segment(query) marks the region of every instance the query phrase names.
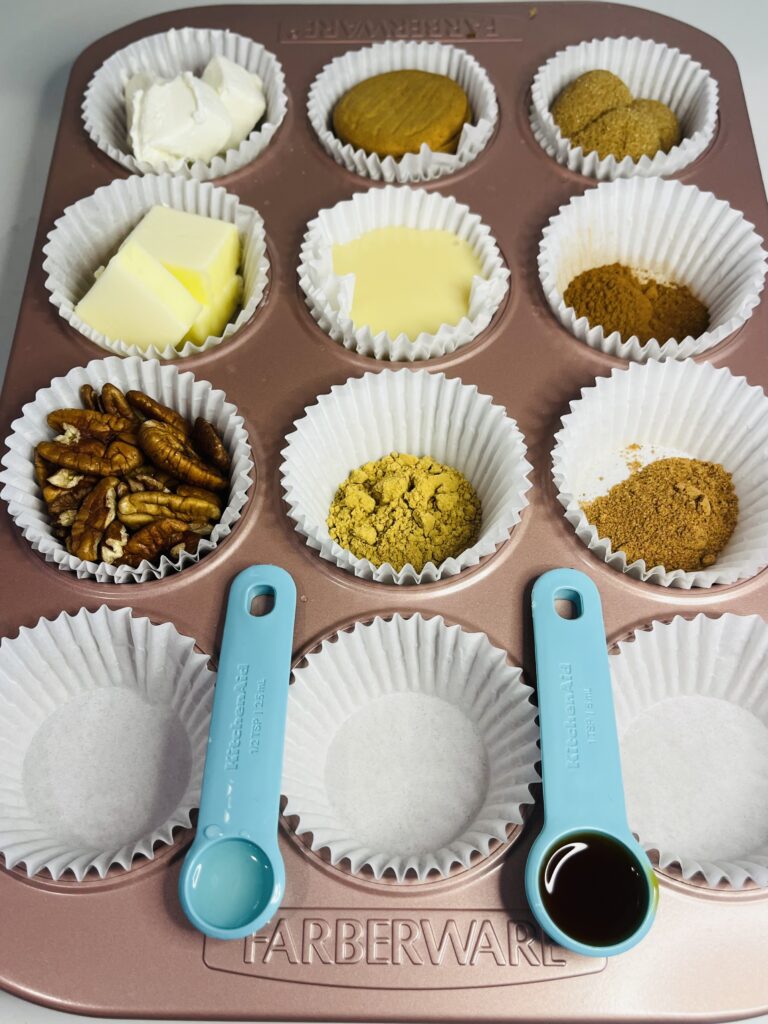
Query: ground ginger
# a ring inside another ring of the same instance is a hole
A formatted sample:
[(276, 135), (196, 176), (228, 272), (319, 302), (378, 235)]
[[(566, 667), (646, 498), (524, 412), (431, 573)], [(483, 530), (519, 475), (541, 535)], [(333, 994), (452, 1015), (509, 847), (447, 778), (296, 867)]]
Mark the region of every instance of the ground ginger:
[(623, 340), (636, 335), (642, 344), (654, 338), (662, 344), (671, 338), (681, 341), (687, 336), (698, 337), (708, 329), (710, 320), (707, 307), (684, 285), (659, 282), (639, 271), (635, 271), (619, 263), (590, 268), (573, 278), (564, 292), (565, 304), (574, 309), (578, 317), (586, 317), (591, 327), (601, 325), (606, 335), (618, 330)]
[(667, 458), (650, 463), (610, 489), (609, 493), (581, 505), (584, 513), (601, 538), (610, 539), (613, 552), (623, 550), (629, 564), (641, 558), (649, 569), (661, 565), (667, 570), (695, 571), (712, 566), (734, 532), (738, 516), (738, 499), (729, 473), (719, 464), (684, 458)]
[(473, 487), (461, 473), (426, 456), (421, 457), (394, 452), (376, 461), (370, 462), (353, 471), (338, 489), (331, 506), (327, 522), (331, 537), (358, 558), (366, 558), (377, 566), (389, 562), (397, 572), (409, 563), (419, 573), (429, 561), (439, 566), (446, 558), (457, 556), (477, 541), (481, 523), (481, 503)]

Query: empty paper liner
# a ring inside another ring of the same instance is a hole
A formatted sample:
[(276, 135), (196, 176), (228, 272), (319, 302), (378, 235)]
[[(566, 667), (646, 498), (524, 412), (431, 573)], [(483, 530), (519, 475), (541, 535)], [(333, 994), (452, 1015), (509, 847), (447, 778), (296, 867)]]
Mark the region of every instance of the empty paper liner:
[(670, 624), (654, 623), (650, 631), (638, 631), (630, 641), (620, 643), (611, 664), (629, 823), (644, 847), (656, 856), (661, 869), (676, 868), (686, 880), (705, 881), (708, 886), (768, 886), (768, 688), (765, 669), (768, 658), (768, 625), (758, 616), (726, 614), (716, 619), (701, 614), (690, 620), (677, 617)]
[[(509, 275), (490, 230), (477, 215), (451, 197), (416, 189), (388, 186), (354, 194), (350, 199), (323, 210), (307, 226), (301, 251), (299, 280), (312, 316), (323, 330), (334, 340), (362, 355), (396, 361), (410, 361), (440, 357), (469, 343), (487, 327), (507, 292)], [(457, 324), (444, 324), (433, 334), (423, 332), (411, 340), (404, 332), (393, 337), (384, 330), (374, 334), (370, 326), (354, 323), (350, 316), (354, 289), (354, 274), (336, 275), (333, 268), (333, 245), (350, 242), (373, 230), (394, 226), (451, 232), (471, 246), (482, 268), (482, 274), (473, 278), (467, 313)]]
[[(208, 351), (232, 336), (252, 317), (263, 297), (269, 273), (263, 221), (256, 210), (240, 203), (238, 197), (211, 183), (184, 179), (176, 175), (147, 175), (115, 180), (67, 208), (55, 224), (44, 247), (46, 282), (50, 300), (67, 323), (100, 347), (121, 355), (137, 355), (143, 358), (177, 359)], [(186, 340), (179, 349), (169, 345), (161, 350), (154, 346), (143, 348), (105, 335), (86, 324), (75, 312), (75, 308), (94, 282), (94, 272), (109, 261), (125, 238), (151, 208), (157, 204), (236, 224), (240, 238), (241, 252), (240, 272), (243, 278), (243, 295), (235, 319), (228, 323), (221, 336), (209, 336), (201, 345)]]
[[(465, 167), (484, 149), (494, 132), (498, 118), (498, 105), (495, 91), (485, 71), (475, 58), (463, 49), (444, 43), (388, 40), (357, 50), (353, 50), (336, 57), (322, 69), (310, 88), (307, 105), (309, 120), (326, 152), (349, 171), (379, 181), (402, 183), (433, 180)], [(434, 152), (425, 142), (418, 152), (408, 153), (399, 158), (378, 155), (342, 142), (333, 132), (331, 124), (334, 106), (355, 84), (380, 74), (406, 69), (414, 69), (445, 76), (457, 82), (468, 96), (472, 117), (463, 127), (455, 153)]]
[[(706, 363), (672, 362), (632, 365), (626, 370), (614, 370), (610, 378), (599, 378), (593, 386), (582, 391), (580, 399), (571, 403), (571, 412), (563, 418), (553, 454), (553, 473), (560, 503), (579, 540), (612, 567), (632, 577), (664, 586), (686, 589), (732, 583), (752, 577), (768, 563), (768, 467), (764, 455), (768, 441), (768, 400), (761, 388), (749, 386), (744, 377), (734, 377), (727, 368), (717, 369)], [(613, 551), (609, 539), (600, 537), (583, 512), (582, 504), (608, 492), (612, 486), (630, 475), (631, 468), (669, 457), (683, 457), (721, 464), (731, 475), (739, 504), (738, 520), (732, 536), (711, 567), (690, 572), (645, 564), (642, 559), (629, 564), (623, 551)]]
[[(611, 355), (634, 361), (691, 357), (714, 347), (743, 325), (759, 302), (766, 271), (766, 254), (753, 226), (730, 204), (692, 186), (656, 178), (635, 178), (604, 183), (574, 198), (551, 219), (540, 241), (538, 262), (541, 284), (552, 312), (576, 339)], [(617, 262), (663, 281), (687, 286), (708, 309), (710, 321), (707, 331), (699, 336), (674, 339), (658, 338), (642, 343), (636, 336), (622, 337), (618, 330), (608, 333), (567, 306), (563, 296), (570, 282), (585, 270)]]
[(282, 786), (287, 800), (285, 814), (298, 816), (297, 834), (312, 834), (312, 849), (327, 849), (332, 863), (347, 862), (352, 873), (368, 867), (377, 879), (389, 873), (399, 881), (447, 875), (456, 864), (467, 868), (476, 858), (487, 855), (493, 841), (505, 842), (508, 826), (523, 822), (521, 807), (532, 802), (530, 786), (537, 781), (538, 735), (530, 693), (521, 673), (485, 635), (446, 625), (442, 618), (396, 617), (389, 620), (377, 618), (324, 644), (296, 669), (290, 692)]
[[(507, 539), (527, 502), (529, 465), (524, 440), (514, 420), (488, 396), (479, 394), (476, 388), (440, 374), (403, 369), (353, 378), (316, 399), (288, 437), (280, 473), (290, 516), (305, 539), (325, 559), (363, 579), (396, 584), (416, 584), (453, 576), (489, 555)], [(397, 571), (388, 562), (378, 566), (347, 551), (330, 537), (326, 520), (336, 491), (352, 470), (396, 451), (417, 456), (427, 455), (461, 472), (474, 487), (482, 504), (482, 523), (477, 541), (456, 557), (448, 558), (437, 566), (429, 561), (419, 573), (410, 564)]]
[[(12, 422), (0, 473), (1, 498), (7, 502), (9, 514), (30, 544), (49, 562), (82, 578), (92, 578), (100, 582), (136, 582), (163, 577), (195, 563), (228, 535), (242, 513), (251, 484), (252, 456), (242, 418), (223, 392), (216, 390), (206, 381), (199, 381), (189, 372), (179, 372), (176, 367), (134, 357), (123, 359), (113, 356), (73, 369), (64, 377), (55, 378), (47, 388), (38, 391), (33, 401), (23, 407), (20, 418)], [(124, 391), (140, 390), (192, 420), (200, 416), (212, 423), (221, 436), (231, 459), (228, 499), (219, 522), (215, 524), (210, 537), (201, 537), (195, 554), (184, 551), (176, 560), (163, 555), (156, 565), (145, 560), (136, 568), (84, 561), (69, 553), (64, 545), (54, 534), (47, 507), (35, 476), (33, 461), (35, 447), (43, 440), (52, 440), (55, 433), (47, 424), (47, 415), (56, 409), (82, 407), (79, 389), (87, 383), (98, 391), (108, 381)]]
[[(258, 158), (270, 142), (285, 117), (287, 104), (283, 71), (278, 59), (260, 44), (247, 37), (227, 30), (186, 27), (156, 34), (133, 42), (108, 58), (91, 78), (85, 93), (82, 109), (85, 130), (98, 148), (133, 173), (154, 173), (159, 170), (202, 181), (231, 174)], [(267, 109), (260, 121), (238, 147), (217, 155), (211, 160), (177, 161), (159, 168), (135, 158), (130, 149), (127, 130), (124, 91), (126, 81), (137, 72), (148, 72), (170, 80), (186, 70), (199, 76), (213, 56), (223, 56), (261, 77)]]
[(103, 878), (111, 864), (129, 870), (137, 856), (153, 859), (156, 844), (173, 842), (174, 829), (190, 826), (190, 811), (197, 805), (204, 763), (214, 678), (205, 655), (195, 650), (193, 639), (180, 635), (170, 623), (155, 626), (146, 618), (133, 618), (129, 610), (101, 608), (41, 621), (0, 644), (0, 765), (3, 773), (0, 794), (0, 849), (9, 868), (22, 863), (30, 876), (46, 870), (54, 879), (69, 871), (80, 881), (92, 870)]
[[(718, 84), (701, 64), (676, 48), (646, 39), (621, 37), (597, 39), (570, 46), (558, 52), (539, 68), (532, 83), (530, 117), (533, 134), (544, 150), (559, 163), (580, 174), (602, 180), (635, 176), (669, 176), (677, 173), (697, 159), (711, 143), (717, 126), (718, 106)], [(563, 136), (550, 111), (551, 105), (565, 86), (591, 69), (609, 71), (621, 78), (635, 99), (650, 99), (662, 102), (674, 112), (680, 125), (682, 140), (667, 152), (659, 151), (652, 156), (644, 155), (636, 162), (629, 155), (620, 159), (610, 154), (601, 159), (596, 151), (586, 152)]]

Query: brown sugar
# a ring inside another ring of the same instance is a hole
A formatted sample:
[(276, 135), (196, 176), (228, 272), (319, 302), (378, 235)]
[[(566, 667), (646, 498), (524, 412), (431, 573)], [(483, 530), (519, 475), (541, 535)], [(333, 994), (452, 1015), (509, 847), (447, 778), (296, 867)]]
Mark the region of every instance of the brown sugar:
[(632, 101), (632, 93), (619, 77), (608, 71), (598, 69), (584, 73), (566, 85), (552, 104), (551, 112), (564, 137), (571, 137), (599, 116), (609, 110), (630, 105)]
[(652, 278), (618, 263), (614, 263), (589, 269), (576, 276), (569, 284), (564, 293), (565, 304), (573, 308), (578, 317), (586, 317), (591, 327), (601, 325), (606, 335), (618, 330), (623, 340), (635, 336), (643, 343), (656, 338), (661, 344), (672, 338), (680, 341), (689, 336), (698, 337), (708, 329), (710, 320), (708, 309), (685, 285), (659, 282)]
[(680, 570), (691, 572), (712, 566), (734, 532), (738, 516), (738, 499), (729, 473), (719, 464), (684, 458), (668, 458), (656, 461), (635, 472), (604, 495), (582, 505), (583, 512), (601, 538), (610, 539), (613, 552), (624, 551), (628, 565), (642, 558), (648, 568), (663, 566), (667, 571)]
[(612, 154), (618, 158), (629, 156), (636, 161), (646, 154), (652, 155), (660, 149), (660, 135), (654, 119), (649, 115), (628, 106), (609, 111), (601, 115), (572, 136), (572, 143), (581, 147), (586, 152), (596, 151), (601, 159)]

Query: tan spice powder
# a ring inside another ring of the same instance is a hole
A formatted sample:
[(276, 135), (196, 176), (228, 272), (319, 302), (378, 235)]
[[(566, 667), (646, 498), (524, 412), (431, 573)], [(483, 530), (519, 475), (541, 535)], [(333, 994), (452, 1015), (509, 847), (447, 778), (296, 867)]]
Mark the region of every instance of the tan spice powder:
[(426, 456), (421, 457), (394, 452), (381, 459), (368, 463), (353, 471), (339, 488), (332, 503), (327, 522), (331, 537), (358, 558), (366, 558), (377, 566), (389, 562), (397, 572), (410, 563), (419, 573), (429, 561), (439, 566), (446, 558), (458, 556), (477, 540), (481, 523), (481, 503), (473, 487), (461, 473)]
[(697, 338), (708, 329), (710, 320), (708, 309), (685, 285), (659, 282), (618, 263), (588, 269), (572, 279), (564, 293), (565, 304), (574, 309), (578, 317), (586, 317), (591, 327), (601, 325), (606, 334), (618, 331), (624, 340), (636, 335), (642, 344), (655, 337), (662, 344), (670, 338), (680, 341), (689, 335)]
[(582, 505), (585, 515), (601, 537), (610, 539), (613, 551), (624, 550), (628, 564), (642, 558), (649, 569), (659, 565), (670, 571), (679, 569), (690, 572), (711, 566), (730, 539), (738, 519), (738, 501), (730, 474), (719, 464), (684, 458), (668, 458), (656, 461), (635, 472), (604, 495)]

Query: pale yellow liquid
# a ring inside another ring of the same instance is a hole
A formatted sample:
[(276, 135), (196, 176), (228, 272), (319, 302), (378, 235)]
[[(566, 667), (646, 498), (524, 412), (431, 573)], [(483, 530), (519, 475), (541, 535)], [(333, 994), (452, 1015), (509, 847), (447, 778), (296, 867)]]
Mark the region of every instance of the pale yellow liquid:
[(456, 325), (467, 313), (473, 276), (483, 276), (480, 262), (469, 244), (449, 231), (388, 227), (368, 232), (352, 242), (333, 246), (333, 268), (336, 275), (355, 274), (355, 281), (351, 317), (356, 327), (369, 326), (374, 334), (384, 330), (393, 338), (404, 332), (412, 341), (423, 331), (434, 335), (442, 324)]

